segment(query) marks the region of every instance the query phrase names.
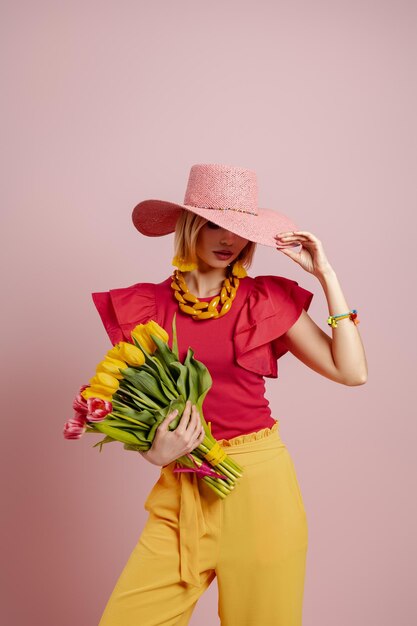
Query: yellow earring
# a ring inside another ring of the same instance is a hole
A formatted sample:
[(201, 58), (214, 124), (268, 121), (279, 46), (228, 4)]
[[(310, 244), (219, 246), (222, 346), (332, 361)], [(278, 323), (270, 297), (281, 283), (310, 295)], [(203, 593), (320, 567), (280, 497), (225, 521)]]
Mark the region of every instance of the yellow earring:
[(232, 270), (232, 274), (237, 277), (240, 278), (247, 276), (247, 274), (246, 270), (240, 261), (236, 261), (233, 266)]
[(176, 267), (181, 271), (191, 271), (195, 269), (197, 269), (198, 265), (194, 262), (190, 262), (176, 256), (174, 256), (172, 260), (172, 265)]

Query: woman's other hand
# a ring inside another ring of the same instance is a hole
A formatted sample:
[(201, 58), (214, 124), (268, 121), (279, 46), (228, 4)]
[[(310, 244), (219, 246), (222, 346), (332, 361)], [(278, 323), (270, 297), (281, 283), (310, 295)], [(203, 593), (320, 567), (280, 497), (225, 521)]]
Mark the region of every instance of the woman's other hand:
[(168, 430), (169, 423), (177, 416), (178, 411), (176, 410), (168, 414), (155, 431), (155, 436), (151, 448), (147, 451), (141, 453), (144, 458), (153, 464), (160, 466), (164, 466), (184, 455), (191, 452), (203, 442), (205, 436), (205, 432), (200, 419), (200, 415), (196, 407), (188, 400), (176, 430)]
[[(288, 232), (282, 232), (275, 236), (277, 249), (279, 250), (299, 264), (303, 269), (312, 274), (319, 279), (328, 273), (332, 272), (332, 268), (327, 258), (321, 241), (314, 235), (307, 231), (292, 231)], [(292, 248), (293, 244), (298, 242), (302, 246), (300, 252), (295, 252)]]

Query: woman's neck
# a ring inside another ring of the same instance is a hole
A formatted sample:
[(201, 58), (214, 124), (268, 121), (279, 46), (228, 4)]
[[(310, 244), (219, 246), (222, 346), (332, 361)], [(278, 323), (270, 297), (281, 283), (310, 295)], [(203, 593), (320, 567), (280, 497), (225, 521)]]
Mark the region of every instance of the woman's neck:
[(222, 284), (226, 275), (227, 268), (215, 268), (203, 269), (199, 268), (194, 270), (182, 273), (188, 288), (192, 294), (199, 298), (214, 296), (218, 295), (221, 290)]

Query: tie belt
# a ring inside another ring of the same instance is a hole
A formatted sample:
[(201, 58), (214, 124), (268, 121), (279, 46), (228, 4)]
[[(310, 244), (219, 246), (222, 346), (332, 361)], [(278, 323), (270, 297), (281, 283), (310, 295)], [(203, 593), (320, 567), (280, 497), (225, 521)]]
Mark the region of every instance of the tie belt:
[(195, 473), (180, 473), (181, 499), (179, 517), (180, 547), (180, 566), (181, 580), (188, 583), (196, 586), (200, 586), (199, 557), (199, 549), (200, 539), (207, 531), (207, 527), (203, 512), (199, 489), (197, 482), (199, 479)]
[[(195, 586), (200, 587), (199, 554), (200, 539), (207, 531), (207, 523), (204, 516), (198, 480), (203, 480), (194, 472), (177, 472), (180, 482), (180, 500), (179, 523), (180, 547), (180, 572), (181, 580)], [(259, 431), (236, 437), (231, 440), (220, 440), (219, 443), (223, 446), (228, 456), (235, 454), (243, 454), (285, 446), (278, 436), (271, 437), (278, 429), (278, 421), (270, 428), (265, 428)], [(243, 467), (251, 464), (251, 460), (246, 458)], [(236, 489), (240, 486), (238, 481)], [(219, 505), (224, 504), (223, 499)], [(258, 458), (252, 461), (257, 462)]]

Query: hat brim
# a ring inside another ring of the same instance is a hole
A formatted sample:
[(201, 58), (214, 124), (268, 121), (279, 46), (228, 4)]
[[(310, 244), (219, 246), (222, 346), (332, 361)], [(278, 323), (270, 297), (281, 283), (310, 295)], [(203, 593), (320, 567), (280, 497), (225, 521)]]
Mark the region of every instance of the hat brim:
[(183, 210), (188, 210), (250, 241), (272, 247), (276, 247), (275, 235), (281, 232), (299, 230), (298, 225), (286, 215), (270, 209), (258, 208), (258, 215), (231, 210), (204, 208), (180, 204), (157, 199), (148, 199), (141, 202), (135, 206), (132, 212), (132, 220), (136, 229), (143, 234), (150, 237), (162, 236), (174, 232), (177, 220)]

